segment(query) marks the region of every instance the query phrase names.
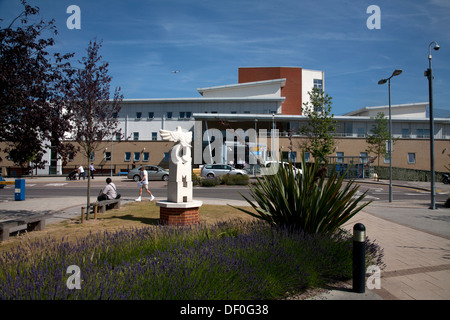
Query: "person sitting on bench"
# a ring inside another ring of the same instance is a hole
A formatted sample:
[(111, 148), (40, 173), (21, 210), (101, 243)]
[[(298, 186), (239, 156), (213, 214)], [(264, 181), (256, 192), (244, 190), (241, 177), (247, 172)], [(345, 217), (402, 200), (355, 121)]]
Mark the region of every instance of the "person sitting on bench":
[(111, 178), (107, 178), (106, 181), (107, 185), (104, 188), (100, 193), (98, 197), (98, 201), (109, 200), (118, 199), (120, 196), (117, 192), (115, 184), (112, 182)]

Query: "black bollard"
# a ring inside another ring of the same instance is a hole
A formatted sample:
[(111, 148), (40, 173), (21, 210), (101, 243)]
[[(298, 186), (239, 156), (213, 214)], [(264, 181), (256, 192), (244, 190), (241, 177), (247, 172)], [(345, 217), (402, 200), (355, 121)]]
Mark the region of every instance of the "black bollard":
[(354, 224), (353, 233), (353, 291), (357, 293), (365, 293), (365, 247), (366, 230), (364, 225), (360, 223)]

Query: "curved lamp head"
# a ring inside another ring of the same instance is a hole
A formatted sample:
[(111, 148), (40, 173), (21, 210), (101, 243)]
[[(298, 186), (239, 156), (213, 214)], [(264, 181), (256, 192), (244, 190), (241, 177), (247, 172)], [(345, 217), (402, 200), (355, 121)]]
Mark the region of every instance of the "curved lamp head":
[(377, 83), (380, 85), (385, 84), (387, 81), (387, 79), (382, 79)]
[(429, 46), (429, 55), (428, 57), (430, 61), (432, 57), (431, 54), (431, 47), (434, 43), (434, 45), (433, 49), (436, 51), (440, 49), (440, 48), (439, 44), (435, 41), (434, 41), (430, 43)]
[(400, 69), (396, 69), (393, 73), (391, 77), (397, 76), (401, 74), (402, 72), (402, 70)]

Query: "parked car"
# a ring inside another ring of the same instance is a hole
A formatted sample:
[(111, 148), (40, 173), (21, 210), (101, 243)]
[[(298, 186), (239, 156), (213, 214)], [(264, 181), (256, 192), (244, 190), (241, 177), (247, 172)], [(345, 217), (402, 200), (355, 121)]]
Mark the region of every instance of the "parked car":
[[(169, 177), (169, 171), (158, 166), (150, 165), (145, 165), (145, 170), (147, 171), (148, 175), (148, 180), (160, 180), (167, 181)], [(140, 166), (130, 170), (127, 176), (130, 179), (132, 179), (137, 182), (140, 181), (140, 170), (142, 166)]]
[(204, 177), (216, 177), (227, 174), (243, 175), (247, 174), (245, 170), (237, 169), (229, 165), (223, 164), (207, 164), (209, 165), (204, 165), (201, 171), (201, 176)]
[[(275, 166), (274, 165), (278, 161), (268, 161), (262, 166), (261, 171), (261, 173), (267, 175), (271, 175), (276, 173), (276, 171), (274, 171), (279, 169)], [(293, 170), (296, 176), (302, 175), (302, 170), (297, 168), (294, 166), (293, 165)], [(287, 162), (278, 162), (279, 163), (277, 164), (282, 165), (287, 169), (289, 168), (289, 163)]]

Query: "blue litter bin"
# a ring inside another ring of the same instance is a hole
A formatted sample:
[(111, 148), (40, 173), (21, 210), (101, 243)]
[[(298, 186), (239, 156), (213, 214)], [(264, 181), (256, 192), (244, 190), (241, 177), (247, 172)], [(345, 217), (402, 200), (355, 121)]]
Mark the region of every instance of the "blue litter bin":
[(21, 201), (25, 200), (25, 180), (23, 179), (16, 179), (15, 182), (15, 200), (17, 201)]

